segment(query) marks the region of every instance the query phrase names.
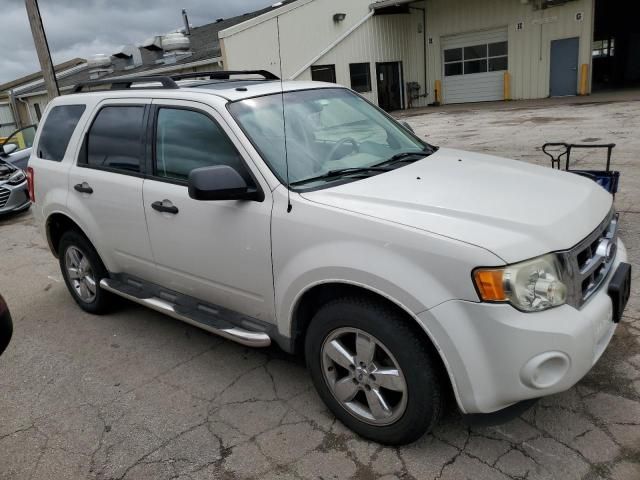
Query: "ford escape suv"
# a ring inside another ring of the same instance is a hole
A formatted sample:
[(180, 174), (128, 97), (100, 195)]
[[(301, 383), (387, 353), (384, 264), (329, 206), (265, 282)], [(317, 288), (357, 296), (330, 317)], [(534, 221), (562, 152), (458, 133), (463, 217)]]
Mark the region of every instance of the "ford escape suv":
[(176, 76), (113, 80), (109, 89), (78, 85), (77, 93), (57, 98), (47, 106), (28, 166), (29, 192), (37, 217), (74, 300), (88, 313), (104, 313), (117, 295), (250, 347), (262, 347), (275, 343), (288, 352), (302, 352), (319, 396), (342, 422), (364, 437), (388, 444), (403, 444), (417, 439), (437, 422), (447, 390), (452, 391), (462, 413), (490, 413), (570, 388), (590, 370), (610, 342), (629, 295), (630, 270), (611, 196), (595, 183), (581, 177), (520, 162), (429, 145), (355, 93), (338, 85), (313, 82), (281, 82), (269, 72), (215, 72)]

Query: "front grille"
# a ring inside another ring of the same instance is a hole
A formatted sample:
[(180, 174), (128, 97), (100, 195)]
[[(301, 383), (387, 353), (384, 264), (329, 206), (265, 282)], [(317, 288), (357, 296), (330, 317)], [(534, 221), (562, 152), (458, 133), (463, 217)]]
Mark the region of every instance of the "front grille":
[(599, 227), (586, 238), (570, 250), (562, 254), (565, 266), (565, 271), (568, 277), (566, 282), (569, 289), (568, 303), (575, 307), (579, 308), (596, 292), (607, 277), (613, 265), (616, 256), (618, 231), (618, 215), (612, 210)]
[(11, 193), (11, 191), (5, 188), (0, 188), (0, 208), (4, 207), (8, 200)]

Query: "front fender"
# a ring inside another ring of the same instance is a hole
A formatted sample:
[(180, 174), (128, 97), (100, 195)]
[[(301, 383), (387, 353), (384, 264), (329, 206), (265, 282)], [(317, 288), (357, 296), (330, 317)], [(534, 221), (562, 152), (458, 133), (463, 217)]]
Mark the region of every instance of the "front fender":
[[(429, 298), (446, 298), (451, 296), (439, 282), (426, 272), (422, 272), (418, 265), (396, 255), (387, 254), (384, 260), (372, 264), (363, 258), (361, 262), (370, 264), (365, 268), (356, 257), (336, 257), (336, 252), (345, 251), (353, 251), (353, 247), (336, 242), (329, 244), (316, 246), (308, 249), (291, 258), (276, 277), (275, 287), (276, 297), (276, 313), (279, 331), (283, 335), (289, 336), (294, 312), (297, 304), (304, 294), (317, 285), (331, 283), (341, 283), (361, 287), (385, 297), (408, 312), (415, 313), (428, 309), (428, 299), (421, 295), (421, 290), (430, 290)], [(360, 254), (372, 258), (381, 256), (373, 248), (369, 251), (361, 247)]]
[(279, 332), (289, 337), (296, 302), (304, 292), (315, 285), (334, 281), (362, 286), (383, 295), (413, 314), (420, 313), (450, 299), (479, 300), (471, 279), (472, 269), (480, 265), (502, 264), (499, 258), (486, 250), (470, 244), (413, 228), (305, 200), (298, 195), (293, 209), (289, 213), (284, 206), (287, 199), (276, 190), (274, 194), (274, 205), (272, 221), (272, 249), (276, 314)]

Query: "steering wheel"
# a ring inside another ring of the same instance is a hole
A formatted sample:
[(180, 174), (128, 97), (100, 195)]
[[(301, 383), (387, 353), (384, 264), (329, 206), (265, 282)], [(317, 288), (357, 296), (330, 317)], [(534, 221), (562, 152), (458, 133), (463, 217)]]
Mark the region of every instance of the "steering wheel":
[(307, 173), (307, 168), (311, 170), (314, 174), (322, 171), (323, 161), (319, 158), (315, 157), (306, 145), (301, 141), (292, 136), (287, 139), (287, 148), (289, 151), (289, 167), (291, 176), (295, 176), (298, 169), (302, 169), (303, 174)]
[(311, 140), (310, 136), (301, 120), (297, 118), (294, 118), (295, 121), (292, 124), (291, 131), (300, 138), (307, 148), (311, 148)]
[(359, 148), (358, 144), (355, 139), (350, 137), (346, 137), (337, 142), (331, 150), (325, 159), (328, 161), (334, 160), (334, 157), (337, 151), (344, 145), (350, 142), (354, 148), (354, 151), (359, 152)]

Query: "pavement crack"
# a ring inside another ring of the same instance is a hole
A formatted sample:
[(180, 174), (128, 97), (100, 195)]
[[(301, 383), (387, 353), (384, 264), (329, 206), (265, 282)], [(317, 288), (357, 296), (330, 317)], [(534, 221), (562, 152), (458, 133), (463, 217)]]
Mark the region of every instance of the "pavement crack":
[(162, 442), (162, 443), (155, 448), (139, 458), (131, 465), (127, 467), (123, 474), (116, 478), (123, 480), (132, 469), (141, 464), (148, 463), (152, 464), (155, 463), (162, 463), (159, 461), (145, 462), (145, 458), (146, 459), (155, 453), (169, 445), (172, 442), (182, 436), (193, 431), (198, 428), (205, 425), (207, 423), (207, 420), (206, 420), (194, 425)]
[(26, 432), (35, 428), (35, 424), (32, 424), (27, 427), (21, 428), (9, 433), (1, 435), (0, 437), (0, 441), (11, 436), (19, 433)]
[(466, 428), (467, 433), (467, 437), (462, 447), (462, 448), (457, 447), (456, 445), (444, 439), (437, 437), (439, 440), (458, 450), (457, 454), (443, 464), (439, 472), (436, 476), (434, 480), (437, 480), (441, 478), (443, 474), (446, 467), (452, 464), (464, 453), (468, 445), (471, 438), (471, 432), (469, 427)]

